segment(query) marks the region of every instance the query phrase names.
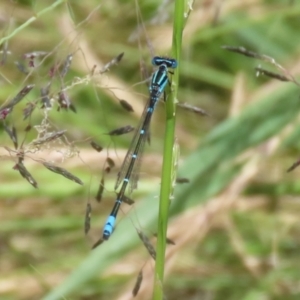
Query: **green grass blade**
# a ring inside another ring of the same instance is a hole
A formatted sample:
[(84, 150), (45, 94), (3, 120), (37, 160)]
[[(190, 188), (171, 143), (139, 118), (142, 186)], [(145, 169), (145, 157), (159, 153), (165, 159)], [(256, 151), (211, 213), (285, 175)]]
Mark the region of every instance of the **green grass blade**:
[[(172, 80), (172, 91), (170, 99), (168, 99), (166, 106), (166, 121), (162, 173), (162, 177), (160, 194), (159, 211), (157, 230), (157, 251), (155, 269), (153, 295), (152, 299), (157, 299), (155, 300), (163, 299), (163, 285), (164, 275), (165, 255), (169, 209), (172, 191), (172, 180), (173, 176), (172, 172), (173, 168), (174, 156), (173, 149), (175, 140), (176, 104), (179, 80), (179, 67), (174, 71), (174, 76)], [(180, 67), (180, 61), (182, 40), (182, 36), (184, 25), (184, 21), (185, 5), (184, 1), (179, 0), (175, 2), (175, 6), (173, 28), (173, 39), (172, 52), (173, 56), (177, 61)]]

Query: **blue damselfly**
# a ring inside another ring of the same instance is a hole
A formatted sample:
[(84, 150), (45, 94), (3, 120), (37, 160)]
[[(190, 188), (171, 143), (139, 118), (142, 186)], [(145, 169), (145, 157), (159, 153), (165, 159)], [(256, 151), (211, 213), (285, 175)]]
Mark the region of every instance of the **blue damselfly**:
[(151, 63), (159, 68), (153, 73), (149, 89), (150, 96), (143, 113), (140, 121), (128, 151), (125, 157), (120, 171), (118, 175), (115, 187), (115, 191), (122, 182), (121, 188), (117, 195), (117, 199), (104, 227), (103, 234), (103, 239), (107, 240), (112, 233), (117, 215), (124, 197), (126, 189), (129, 183), (129, 195), (137, 186), (138, 176), (139, 176), (138, 172), (145, 143), (149, 135), (150, 122), (156, 105), (165, 89), (168, 82), (168, 67), (173, 69), (177, 67), (177, 60), (161, 57), (154, 57)]

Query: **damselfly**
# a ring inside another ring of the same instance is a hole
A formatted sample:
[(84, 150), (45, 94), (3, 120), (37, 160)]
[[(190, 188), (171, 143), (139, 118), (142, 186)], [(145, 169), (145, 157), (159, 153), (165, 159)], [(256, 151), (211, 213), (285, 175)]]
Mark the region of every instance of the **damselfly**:
[(118, 175), (115, 187), (115, 191), (122, 182), (121, 190), (118, 192), (116, 201), (103, 229), (103, 239), (107, 240), (112, 233), (117, 215), (124, 197), (127, 186), (129, 183), (129, 195), (137, 186), (138, 176), (138, 169), (140, 165), (142, 153), (144, 148), (145, 142), (149, 135), (149, 129), (152, 116), (157, 103), (163, 92), (168, 82), (168, 67), (173, 69), (177, 67), (177, 60), (155, 56), (151, 63), (159, 68), (153, 73), (149, 89), (150, 96), (141, 118), (139, 125), (136, 131), (128, 151), (125, 157), (120, 171)]

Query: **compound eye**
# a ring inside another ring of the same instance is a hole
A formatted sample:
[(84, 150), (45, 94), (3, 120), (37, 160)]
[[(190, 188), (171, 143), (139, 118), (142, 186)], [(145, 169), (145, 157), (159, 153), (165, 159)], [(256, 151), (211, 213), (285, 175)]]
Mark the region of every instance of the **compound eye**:
[(177, 60), (173, 59), (169, 59), (169, 63), (172, 65), (168, 66), (174, 69), (178, 66)]
[(162, 64), (163, 63), (163, 59), (161, 57), (157, 56), (155, 56), (154, 58), (153, 56), (152, 63), (153, 65), (158, 66)]

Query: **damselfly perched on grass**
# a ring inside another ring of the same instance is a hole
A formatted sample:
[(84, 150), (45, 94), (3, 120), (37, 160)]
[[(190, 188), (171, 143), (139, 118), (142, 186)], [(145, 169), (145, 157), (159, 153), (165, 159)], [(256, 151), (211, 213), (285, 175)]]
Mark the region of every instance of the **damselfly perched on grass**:
[(114, 228), (115, 221), (128, 185), (129, 185), (129, 194), (136, 188), (139, 175), (138, 175), (143, 150), (144, 146), (150, 132), (150, 122), (156, 105), (164, 91), (169, 79), (168, 76), (169, 68), (173, 69), (177, 67), (177, 60), (160, 57), (154, 57), (152, 61), (153, 64), (159, 68), (153, 73), (149, 88), (149, 99), (146, 105), (133, 139), (124, 160), (115, 185), (116, 190), (122, 182), (121, 190), (118, 192), (115, 204), (107, 220), (103, 230), (103, 239), (107, 240), (110, 236)]

